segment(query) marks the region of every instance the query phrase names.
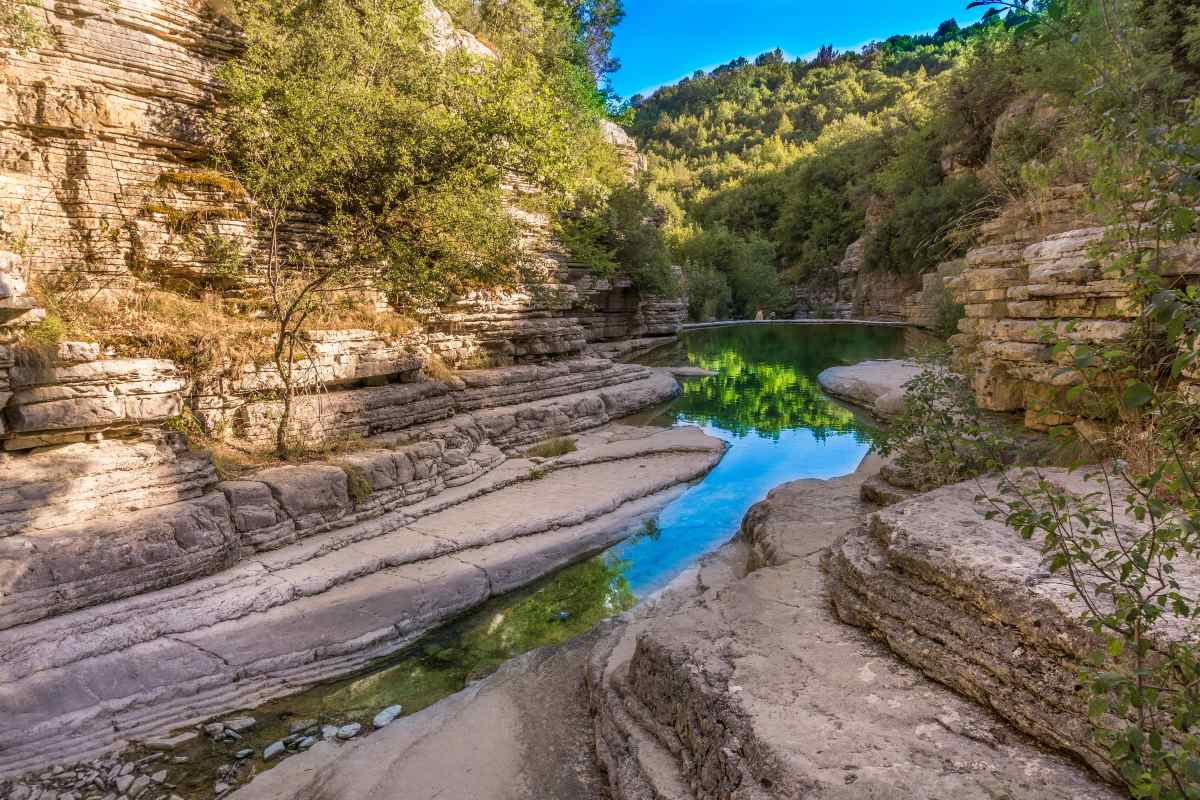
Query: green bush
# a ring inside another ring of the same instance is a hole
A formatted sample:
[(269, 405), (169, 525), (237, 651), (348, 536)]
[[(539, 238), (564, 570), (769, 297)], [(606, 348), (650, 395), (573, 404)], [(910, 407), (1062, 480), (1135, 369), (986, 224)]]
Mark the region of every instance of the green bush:
[[(753, 316), (757, 310), (774, 310), (786, 304), (786, 295), (780, 284), (775, 264), (775, 247), (764, 237), (757, 234), (741, 237), (721, 227), (696, 231), (678, 246), (678, 254), (685, 265), (685, 271), (689, 278), (689, 295), (694, 291), (701, 291), (703, 299), (695, 301), (703, 304), (725, 299), (719, 283), (711, 277), (715, 273), (720, 275), (729, 291), (728, 310), (734, 316)], [(700, 284), (700, 289), (693, 289), (693, 284)], [(717, 306), (707, 310), (723, 310)]]
[(989, 194), (984, 186), (974, 176), (964, 176), (930, 187), (917, 190), (899, 200), (894, 208), (868, 235), (865, 251), (865, 265), (868, 270), (893, 272), (899, 274), (922, 274), (943, 261), (963, 254), (965, 247), (961, 241), (953, 241), (947, 237), (960, 221), (980, 208)]
[(670, 251), (664, 234), (655, 221), (659, 212), (642, 185), (620, 185), (601, 200), (584, 201), (576, 212), (562, 220), (558, 227), (559, 236), (575, 260), (591, 268), (597, 274), (608, 278), (619, 272), (628, 274), (639, 288), (658, 294), (672, 294), (678, 289), (672, 269)]

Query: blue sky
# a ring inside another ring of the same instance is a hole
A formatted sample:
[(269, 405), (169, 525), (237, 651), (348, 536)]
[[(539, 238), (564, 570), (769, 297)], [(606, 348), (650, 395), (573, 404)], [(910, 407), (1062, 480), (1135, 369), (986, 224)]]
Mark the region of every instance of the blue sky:
[(625, 0), (626, 17), (616, 31), (613, 50), (623, 67), (613, 78), (614, 89), (625, 98), (675, 81), (700, 69), (708, 69), (742, 55), (750, 57), (780, 46), (789, 57), (813, 55), (820, 45), (832, 43), (839, 50), (854, 48), (894, 34), (931, 32), (943, 21), (952, 17), (964, 25), (979, 19), (983, 10), (965, 11), (968, 0), (919, 0), (915, 3), (901, 3), (891, 0), (746, 0), (725, 3), (718, 0)]

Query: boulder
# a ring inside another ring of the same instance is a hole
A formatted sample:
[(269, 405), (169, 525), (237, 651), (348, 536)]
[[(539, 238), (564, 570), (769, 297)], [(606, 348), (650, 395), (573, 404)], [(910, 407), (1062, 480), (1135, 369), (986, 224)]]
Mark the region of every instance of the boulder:
[(908, 383), (922, 372), (922, 366), (915, 362), (896, 360), (873, 360), (849, 366), (830, 367), (817, 375), (818, 382), (826, 392), (836, 397), (866, 408), (882, 419), (892, 418), (903, 412), (905, 391)]

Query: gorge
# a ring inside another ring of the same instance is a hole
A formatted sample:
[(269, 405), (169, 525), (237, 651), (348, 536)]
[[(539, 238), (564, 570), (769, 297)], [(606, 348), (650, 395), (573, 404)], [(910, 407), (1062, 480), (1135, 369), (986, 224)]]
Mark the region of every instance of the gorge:
[(1195, 609), (1200, 606), (1197, 389), (1199, 385), (1200, 13), (1176, 0), (991, 2), (975, 23), (794, 59), (777, 50), (731, 61), (623, 102), (610, 87), (623, 4), (611, 0), (443, 1), (0, 0), (0, 797), (22, 800), (121, 800), (429, 798), (672, 800), (1200, 797)]

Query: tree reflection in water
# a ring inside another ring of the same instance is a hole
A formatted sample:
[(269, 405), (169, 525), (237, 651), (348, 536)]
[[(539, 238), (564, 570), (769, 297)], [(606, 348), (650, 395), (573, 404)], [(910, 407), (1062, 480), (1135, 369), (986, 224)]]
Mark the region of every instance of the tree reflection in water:
[(834, 434), (854, 433), (860, 441), (869, 434), (869, 426), (849, 410), (829, 400), (820, 390), (815, 378), (822, 369), (838, 364), (849, 364), (873, 358), (902, 357), (905, 351), (905, 336), (897, 329), (844, 325), (822, 326), (757, 325), (691, 331), (679, 345), (655, 354), (655, 363), (688, 364), (718, 373), (714, 376), (683, 381), (683, 394), (669, 409), (675, 420), (713, 427), (743, 438), (752, 432), (777, 440), (782, 431), (808, 429), (819, 442)]

